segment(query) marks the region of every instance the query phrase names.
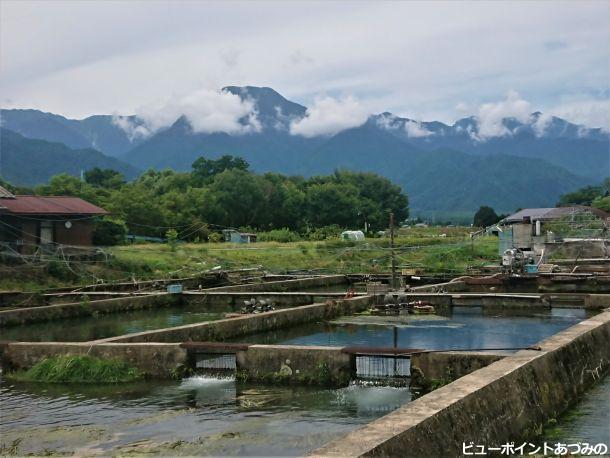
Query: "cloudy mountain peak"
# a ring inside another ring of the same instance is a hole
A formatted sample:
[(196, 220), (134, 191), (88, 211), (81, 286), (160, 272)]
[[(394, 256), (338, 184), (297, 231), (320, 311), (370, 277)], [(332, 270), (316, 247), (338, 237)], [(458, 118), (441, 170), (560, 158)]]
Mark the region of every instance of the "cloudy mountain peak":
[[(190, 170), (192, 162), (200, 156), (213, 158), (225, 154), (243, 157), (256, 170), (308, 175), (331, 172), (337, 168), (377, 172), (393, 180), (409, 192), (414, 209), (433, 209), (472, 210), (484, 202), (504, 211), (527, 205), (553, 205), (561, 193), (583, 184), (598, 182), (608, 174), (608, 135), (599, 129), (590, 129), (544, 113), (524, 109), (478, 110), (475, 115), (457, 120), (453, 125), (404, 117), (386, 111), (371, 115), (367, 108), (353, 97), (320, 97), (308, 108), (288, 100), (271, 88), (248, 86), (229, 86), (219, 90), (204, 90), (171, 99), (148, 111), (139, 111), (136, 116), (95, 115), (83, 120), (74, 120), (35, 110), (5, 110), (1, 112), (3, 126), (27, 137), (63, 143), (73, 149), (95, 148), (106, 154), (117, 156), (141, 170), (149, 168), (161, 169)], [(470, 184), (480, 179), (485, 176), (485, 184), (471, 190)], [(487, 200), (493, 187), (499, 187), (494, 201)], [(540, 197), (536, 202), (531, 200), (532, 193)], [(95, 163), (101, 163), (104, 157), (95, 157)]]
[(249, 101), (253, 103), (257, 118), (265, 128), (272, 128), (280, 130), (287, 130), (292, 121), (300, 119), (306, 115), (307, 108), (299, 104), (288, 100), (272, 88), (267, 87), (245, 86), (227, 86), (222, 88), (222, 91), (231, 93), (240, 97), (242, 101)]

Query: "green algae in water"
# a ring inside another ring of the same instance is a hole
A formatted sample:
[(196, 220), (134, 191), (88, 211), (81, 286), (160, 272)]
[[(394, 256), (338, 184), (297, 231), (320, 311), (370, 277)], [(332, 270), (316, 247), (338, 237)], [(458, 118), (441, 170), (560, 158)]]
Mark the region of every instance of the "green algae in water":
[(10, 378), (20, 381), (31, 382), (60, 383), (116, 383), (129, 382), (141, 379), (144, 376), (142, 372), (130, 366), (125, 362), (119, 359), (108, 359), (104, 360), (86, 355), (84, 356), (62, 356), (49, 358), (41, 361), (28, 370), (11, 374)]

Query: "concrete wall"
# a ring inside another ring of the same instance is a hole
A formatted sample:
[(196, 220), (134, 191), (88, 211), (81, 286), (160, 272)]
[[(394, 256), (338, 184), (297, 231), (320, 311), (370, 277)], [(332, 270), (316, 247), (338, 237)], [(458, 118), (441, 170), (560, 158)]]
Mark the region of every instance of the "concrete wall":
[[(243, 302), (252, 298), (269, 301), (277, 306), (290, 307), (312, 304), (315, 300), (326, 296), (303, 293), (287, 292), (268, 293), (252, 292), (234, 292), (217, 291), (213, 292), (184, 292), (182, 296), (185, 304), (197, 304), (214, 307), (219, 307), (226, 311), (231, 311), (238, 310), (243, 306)], [(331, 294), (327, 297), (334, 296), (338, 298), (343, 298), (345, 294)]]
[(567, 329), (540, 343), (541, 351), (524, 350), (463, 377), (418, 399), (375, 421), (315, 451), (313, 456), (462, 456), (462, 443), (472, 442), (489, 446), (498, 446), (508, 441), (518, 441), (533, 437), (549, 419), (556, 418), (579, 399), (585, 391), (602, 378), (610, 368), (610, 312), (607, 311)]
[(215, 273), (206, 273), (189, 277), (165, 279), (146, 280), (134, 282), (105, 283), (82, 286), (77, 289), (82, 292), (89, 291), (122, 291), (126, 292), (143, 290), (148, 291), (159, 289), (164, 290), (168, 284), (182, 284), (184, 288), (197, 288), (201, 285), (203, 289), (228, 283), (228, 275), (224, 272), (220, 271)]
[(411, 288), (409, 292), (418, 293), (424, 293), (428, 292), (432, 293), (443, 292), (459, 292), (467, 290), (466, 285), (464, 281), (454, 281), (450, 282), (429, 285), (425, 285)]
[(183, 370), (187, 361), (187, 351), (176, 344), (101, 344), (93, 345), (86, 343), (65, 343), (37, 342), (35, 343), (10, 343), (4, 346), (1, 360), (3, 368), (10, 370), (27, 370), (40, 361), (46, 358), (63, 355), (88, 355), (103, 359), (118, 358), (141, 370), (148, 376), (154, 378), (172, 378)]
[[(444, 291), (450, 292), (513, 293), (610, 293), (610, 277), (602, 275), (585, 275), (553, 274), (522, 277), (516, 277), (495, 275), (488, 277), (462, 277), (457, 281), (441, 285)], [(437, 285), (429, 285), (425, 287), (435, 293)], [(458, 289), (448, 289), (452, 283), (459, 283)], [(423, 292), (421, 288), (412, 288), (412, 292)]]
[(486, 366), (507, 356), (507, 354), (503, 354), (490, 352), (455, 352), (438, 352), (416, 353), (411, 356), (411, 386), (427, 389), (439, 383), (444, 384), (449, 383)]
[(610, 241), (601, 239), (596, 240), (576, 240), (548, 243), (545, 244), (545, 255), (552, 263), (554, 259), (577, 259), (600, 258), (606, 258), (610, 257)]
[(35, 307), (31, 307), (0, 311), (0, 327), (5, 326), (16, 325), (75, 317), (88, 316), (94, 313), (113, 313), (123, 311), (150, 308), (154, 308), (164, 306), (175, 306), (180, 304), (181, 299), (180, 295), (172, 295), (165, 293), (143, 296), (134, 296), (96, 301), (61, 304)]
[(243, 380), (258, 381), (273, 383), (302, 384), (328, 386), (348, 386), (351, 377), (355, 372), (355, 359), (352, 355), (341, 352), (343, 347), (300, 346), (273, 345), (250, 345), (247, 350), (236, 352), (237, 375)]
[(610, 307), (610, 294), (591, 294), (586, 296), (584, 300), (584, 304), (585, 308), (596, 309)]
[(245, 284), (240, 285), (228, 286), (207, 289), (207, 291), (253, 291), (251, 292), (262, 291), (272, 292), (281, 291), (297, 291), (309, 288), (330, 286), (344, 284), (349, 285), (349, 279), (344, 275), (327, 275), (329, 276), (310, 277), (298, 279), (266, 282)]
[(10, 291), (0, 291), (0, 307), (5, 308), (9, 307), (13, 308), (20, 307), (25, 307), (42, 305), (46, 302), (43, 294), (30, 292)]
[(193, 324), (114, 337), (97, 341), (98, 342), (158, 342), (221, 341), (250, 334), (294, 326), (301, 324), (326, 320), (341, 315), (350, 314), (367, 309), (374, 302), (374, 296), (365, 296), (356, 298), (302, 306), (303, 307), (285, 309), (253, 315)]

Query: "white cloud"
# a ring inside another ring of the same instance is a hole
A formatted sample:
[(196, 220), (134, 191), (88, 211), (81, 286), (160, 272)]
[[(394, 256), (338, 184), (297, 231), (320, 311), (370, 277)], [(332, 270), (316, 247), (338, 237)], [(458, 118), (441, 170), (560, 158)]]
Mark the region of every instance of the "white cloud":
[(539, 137), (543, 136), (547, 128), (553, 119), (553, 115), (549, 113), (541, 113), (532, 123), (532, 128), (534, 131), (535, 135)]
[[(564, 96), (607, 92), (610, 78), (610, 2), (587, 1), (575, 2), (502, 2), (502, 8), (495, 2), (349, 2), (324, 2), (311, 9), (311, 3), (294, 1), (282, 9), (274, 1), (210, 2), (133, 2), (74, 1), (34, 2), (2, 2), (0, 21), (0, 86), (3, 98), (12, 98), (14, 107), (35, 108), (74, 117), (117, 112), (129, 114), (152, 99), (181, 90), (232, 85), (272, 86), (290, 99), (309, 106), (316, 94), (353, 93), (374, 112), (389, 111), (414, 118), (453, 122), (456, 118), (476, 113), (477, 104), (497, 99), (502, 90), (513, 87), (528, 95), (533, 105), (545, 112), (563, 103)], [(473, 108), (463, 112), (455, 105), (464, 100)], [(600, 118), (591, 118), (590, 125), (600, 126)], [(170, 29), (172, 34), (158, 33)]]
[(319, 135), (332, 135), (344, 130), (362, 125), (367, 119), (369, 114), (365, 107), (357, 100), (353, 96), (348, 96), (341, 99), (336, 99), (328, 96), (316, 98), (311, 108), (308, 108), (306, 115), (302, 119), (293, 121), (290, 125), (290, 133), (294, 135), (300, 135), (306, 137), (311, 137)]
[(238, 96), (225, 91), (217, 91), (206, 89), (202, 89), (186, 95), (158, 100), (139, 109), (135, 113), (138, 123), (123, 117), (114, 117), (115, 123), (129, 134), (130, 138), (145, 137), (170, 126), (178, 119), (184, 116), (195, 133), (202, 133), (225, 132), (231, 134), (241, 134), (260, 131), (261, 126), (254, 108), (253, 102), (249, 100), (243, 100)]
[(409, 137), (416, 138), (426, 137), (434, 134), (430, 131), (429, 131), (419, 122), (411, 120), (407, 120), (405, 123), (405, 129)]
[(113, 123), (122, 129), (127, 135), (130, 141), (132, 142), (139, 139), (149, 137), (152, 133), (150, 129), (146, 126), (136, 121), (131, 117), (118, 115), (114, 114), (112, 118)]
[(589, 127), (596, 127), (600, 128), (606, 132), (610, 132), (610, 99), (594, 99), (586, 98), (581, 100), (568, 101), (552, 108), (548, 110), (557, 116), (578, 124), (583, 124)]
[(379, 127), (388, 130), (395, 129), (399, 128), (400, 124), (397, 117), (389, 113), (384, 113), (376, 117), (376, 122)]
[(523, 123), (531, 122), (531, 115), (532, 111), (530, 103), (520, 97), (516, 91), (509, 91), (505, 100), (494, 103), (487, 103), (480, 105), (476, 116), (478, 127), (477, 139), (483, 141), (489, 138), (494, 137), (511, 135), (512, 133), (503, 123), (504, 118), (513, 118)]

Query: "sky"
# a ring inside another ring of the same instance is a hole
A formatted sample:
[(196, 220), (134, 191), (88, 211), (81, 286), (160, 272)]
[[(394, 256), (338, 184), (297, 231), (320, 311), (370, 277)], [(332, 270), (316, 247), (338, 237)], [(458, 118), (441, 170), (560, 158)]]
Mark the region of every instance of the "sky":
[(421, 121), (439, 120), (448, 123), (469, 115), (496, 117), (533, 111), (561, 116), (574, 122), (610, 130), (610, 1), (424, 1), (373, 2), (361, 1), (267, 1), (83, 1), (26, 1), (0, 0), (0, 105), (4, 108), (35, 108), (78, 119), (94, 114), (148, 115), (151, 126), (186, 110), (203, 110), (207, 124), (224, 124), (213, 107), (223, 107), (235, 119), (249, 109), (217, 92), (225, 85), (271, 86), (288, 99), (310, 107), (310, 119), (292, 127), (298, 134), (309, 135), (334, 126), (350, 125), (373, 113), (389, 112)]

